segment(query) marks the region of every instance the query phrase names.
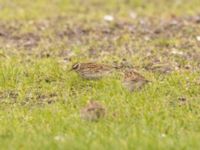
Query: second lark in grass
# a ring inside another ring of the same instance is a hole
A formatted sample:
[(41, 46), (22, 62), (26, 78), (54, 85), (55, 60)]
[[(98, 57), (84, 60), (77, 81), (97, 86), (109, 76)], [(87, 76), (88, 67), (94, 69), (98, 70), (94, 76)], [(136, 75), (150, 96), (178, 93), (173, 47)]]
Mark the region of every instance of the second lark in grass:
[(127, 69), (129, 70), (125, 70), (124, 73), (124, 78), (122, 82), (122, 83), (126, 89), (127, 87), (127, 89), (132, 92), (140, 89), (147, 83), (151, 81), (148, 80), (143, 76), (137, 72), (133, 69)]

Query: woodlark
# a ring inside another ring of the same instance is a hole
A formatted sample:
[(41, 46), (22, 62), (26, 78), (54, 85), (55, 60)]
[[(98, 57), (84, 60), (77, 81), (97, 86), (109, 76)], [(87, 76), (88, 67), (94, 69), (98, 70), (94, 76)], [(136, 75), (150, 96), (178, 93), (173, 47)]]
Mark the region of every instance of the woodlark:
[(133, 69), (128, 69), (130, 70), (125, 70), (124, 75), (123, 83), (124, 87), (126, 87), (130, 92), (131, 90), (131, 92), (142, 88), (145, 84), (149, 82), (150, 81), (144, 78), (146, 77), (144, 77), (137, 72)]
[(73, 70), (79, 74), (82, 78), (87, 79), (99, 79), (108, 74), (112, 72), (114, 68), (114, 67), (107, 65), (103, 64), (99, 64), (93, 63), (89, 62), (91, 63), (77, 63), (72, 66), (71, 70)]
[(82, 119), (89, 121), (96, 121), (101, 118), (105, 116), (106, 111), (105, 109), (99, 102), (91, 100), (81, 111), (80, 114)]

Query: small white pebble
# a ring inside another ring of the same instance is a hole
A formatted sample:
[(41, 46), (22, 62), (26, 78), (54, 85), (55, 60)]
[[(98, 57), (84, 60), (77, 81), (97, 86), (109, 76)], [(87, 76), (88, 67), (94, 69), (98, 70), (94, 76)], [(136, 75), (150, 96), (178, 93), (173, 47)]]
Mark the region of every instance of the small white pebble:
[(198, 36), (196, 37), (197, 41), (200, 41), (200, 36)]
[(129, 14), (132, 19), (136, 19), (137, 17), (137, 13), (132, 11), (133, 12), (129, 12), (131, 13)]
[(105, 15), (104, 18), (105, 21), (112, 22), (114, 19), (114, 17), (110, 15)]
[(144, 39), (146, 41), (150, 41), (150, 37), (149, 36), (145, 36)]

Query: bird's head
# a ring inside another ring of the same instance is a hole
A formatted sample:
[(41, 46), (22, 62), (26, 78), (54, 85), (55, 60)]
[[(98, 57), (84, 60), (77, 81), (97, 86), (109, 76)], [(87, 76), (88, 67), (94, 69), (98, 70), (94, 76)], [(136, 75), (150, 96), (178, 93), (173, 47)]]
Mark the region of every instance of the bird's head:
[(75, 70), (73, 71), (78, 71), (80, 69), (80, 65), (82, 64), (78, 63), (75, 63), (74, 65), (73, 63), (71, 70), (69, 71)]

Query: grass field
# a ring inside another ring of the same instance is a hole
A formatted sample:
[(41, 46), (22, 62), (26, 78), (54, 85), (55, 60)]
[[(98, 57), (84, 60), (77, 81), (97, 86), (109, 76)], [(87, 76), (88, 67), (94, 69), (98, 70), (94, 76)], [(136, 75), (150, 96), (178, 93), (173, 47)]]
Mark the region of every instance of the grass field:
[[(84, 150), (88, 149), (107, 150), (143, 149), (150, 150), (160, 149), (181, 150), (200, 150), (200, 24), (200, 0), (90, 0), (86, 1), (80, 0), (37, 0), (33, 2), (26, 0), (0, 0), (0, 141), (1, 149), (19, 150), (35, 149), (39, 150), (60, 149), (77, 149)], [(76, 73), (68, 71), (73, 63), (94, 61), (113, 65), (122, 63), (125, 59), (127, 64), (135, 67), (140, 73), (153, 82), (149, 84), (139, 91), (131, 93), (122, 87), (121, 83), (122, 77), (120, 73), (116, 72), (102, 80), (92, 81), (83, 80)], [(90, 99), (95, 99), (104, 105), (107, 110), (106, 116), (97, 122), (84, 121), (80, 117), (80, 111)], [(106, 16), (112, 16), (113, 20), (106, 20)]]

